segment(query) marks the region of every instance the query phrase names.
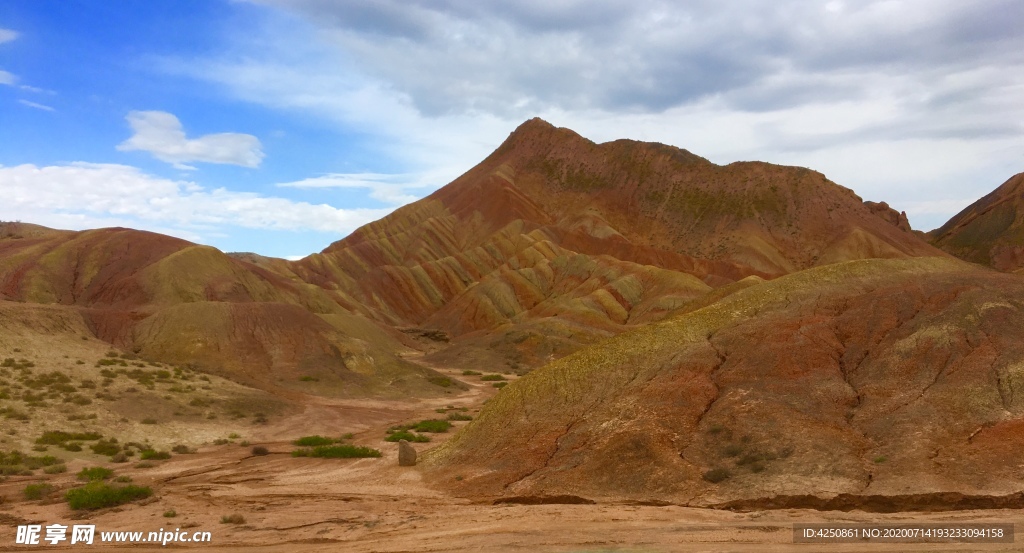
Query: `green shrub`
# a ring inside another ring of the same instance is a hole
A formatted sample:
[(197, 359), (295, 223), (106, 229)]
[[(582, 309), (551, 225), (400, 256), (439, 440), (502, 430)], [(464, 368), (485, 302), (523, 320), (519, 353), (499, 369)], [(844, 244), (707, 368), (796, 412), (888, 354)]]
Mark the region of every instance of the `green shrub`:
[(424, 443), (430, 441), (430, 438), (421, 434), (417, 434), (404, 430), (400, 430), (391, 433), (385, 437), (385, 441), (392, 442), (397, 442), (401, 440), (405, 440), (411, 442), (419, 442)]
[(23, 492), (24, 497), (28, 500), (40, 500), (52, 493), (55, 488), (51, 484), (45, 483), (28, 484), (24, 489)]
[(461, 375), (468, 376), (478, 376), (482, 374), (482, 373), (477, 371), (471, 370), (464, 370)]
[(335, 439), (317, 435), (305, 436), (294, 441), (293, 444), (297, 446), (310, 447), (329, 445), (333, 444), (337, 442)]
[(480, 380), (485, 381), (502, 381), (506, 380), (505, 377), (499, 374), (487, 374), (489, 375), (482, 376)]
[(246, 520), (243, 515), (237, 514), (233, 514), (231, 515), (226, 515), (222, 516), (220, 520), (222, 524), (245, 524)]
[(445, 420), (430, 419), (421, 421), (410, 429), (420, 432), (440, 433), (447, 432), (450, 427), (452, 426), (450, 422)]
[(323, 446), (319, 446), (312, 448), (305, 448), (293, 451), (292, 455), (296, 457), (342, 458), (370, 458), (381, 457), (382, 453), (378, 450), (361, 446), (342, 444), (344, 445)]
[(724, 468), (715, 468), (706, 472), (702, 475), (703, 479), (712, 483), (718, 483), (728, 479), (731, 475), (728, 469)]
[(71, 509), (96, 509), (120, 505), (132, 501), (152, 496), (152, 490), (148, 487), (131, 485), (116, 487), (100, 481), (94, 481), (82, 487), (71, 489), (64, 495)]
[(94, 432), (88, 432), (74, 433), (62, 431), (46, 431), (39, 438), (35, 440), (35, 444), (57, 445), (61, 445), (69, 441), (89, 441), (98, 440), (102, 438), (101, 434)]
[(113, 471), (103, 467), (88, 467), (82, 469), (77, 475), (77, 479), (85, 481), (100, 481), (108, 479), (113, 475)]
[(163, 460), (171, 458), (171, 454), (166, 451), (157, 451), (152, 449), (148, 449), (140, 452), (140, 458), (143, 460)]
[(117, 454), (121, 451), (121, 447), (116, 443), (108, 441), (100, 441), (90, 446), (90, 448), (96, 455), (113, 456)]
[(52, 465), (44, 468), (44, 473), (49, 474), (58, 474), (63, 473), (67, 471), (66, 465), (62, 464), (58, 464), (56, 465)]
[(260, 456), (268, 455), (269, 451), (267, 447), (261, 446), (254, 446), (251, 451), (253, 455)]
[(453, 382), (450, 378), (443, 376), (432, 376), (427, 379), (431, 384), (446, 388), (452, 386)]
[(172, 509), (167, 511), (163, 512), (163, 517), (168, 518), (173, 518), (177, 516), (176, 510)]
[(447, 415), (447, 419), (450, 421), (469, 421), (473, 419), (473, 417), (462, 413), (452, 412)]
[(496, 382), (492, 384), (493, 387), (499, 389), (503, 388), (509, 383), (507, 382)]
[(189, 446), (179, 444), (174, 446), (171, 451), (177, 454), (191, 454), (196, 452), (188, 447)]

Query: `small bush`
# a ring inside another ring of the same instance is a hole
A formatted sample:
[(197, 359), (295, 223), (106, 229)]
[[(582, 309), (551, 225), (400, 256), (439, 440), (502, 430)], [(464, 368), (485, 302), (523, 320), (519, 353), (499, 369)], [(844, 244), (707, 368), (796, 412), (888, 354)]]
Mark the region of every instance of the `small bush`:
[(246, 520), (243, 515), (237, 514), (233, 514), (231, 515), (225, 515), (221, 517), (220, 522), (223, 524), (245, 524)]
[(115, 478), (114, 477), (114, 482), (123, 483), (128, 483), (132, 482), (132, 478), (126, 475), (122, 475)]
[(106, 441), (100, 441), (90, 446), (90, 448), (96, 455), (112, 456), (120, 452), (121, 448), (117, 443)]
[(706, 472), (702, 475), (703, 479), (712, 483), (718, 483), (728, 479), (731, 475), (727, 468), (715, 468)]
[(503, 388), (509, 383), (505, 382), (497, 382), (492, 384), (493, 387), (499, 389)]
[(445, 420), (430, 419), (421, 421), (411, 428), (418, 432), (442, 433), (446, 432), (452, 427), (451, 423)]
[(157, 465), (153, 463), (148, 461), (141, 461), (143, 462), (136, 463), (133, 467), (140, 469), (145, 469), (153, 467)]
[(478, 376), (482, 374), (481, 372), (472, 370), (464, 370), (461, 375), (468, 376)]
[(432, 376), (427, 379), (430, 383), (438, 386), (446, 388), (452, 386), (453, 382), (450, 378), (443, 376)]
[(172, 509), (167, 511), (163, 512), (163, 517), (168, 518), (173, 518), (177, 516), (176, 510)]
[(230, 439), (237, 439), (241, 437), (239, 434), (233, 432), (228, 435), (229, 440)]
[(111, 462), (116, 463), (124, 463), (128, 461), (128, 457), (125, 452), (119, 452), (111, 457)]
[(329, 445), (336, 443), (335, 439), (317, 435), (305, 436), (294, 441), (293, 444), (297, 446), (310, 447)]
[(737, 444), (728, 444), (723, 450), (723, 454), (728, 457), (735, 457), (739, 455), (743, 452), (743, 447)]
[(23, 492), (24, 497), (28, 500), (40, 500), (52, 493), (55, 488), (51, 484), (45, 483), (28, 484), (24, 489)]
[(292, 455), (296, 457), (342, 458), (374, 458), (383, 456), (379, 450), (361, 446), (345, 445), (323, 446), (311, 448), (306, 448), (293, 451)]
[(873, 460), (876, 464), (880, 464), (883, 463), (887, 461), (887, 457), (885, 456), (878, 456), (873, 459)]
[(405, 430), (401, 430), (392, 433), (385, 437), (385, 441), (392, 442), (397, 442), (401, 440), (405, 440), (409, 442), (430, 442), (430, 437), (419, 434), (416, 434)]
[(57, 445), (61, 445), (69, 441), (89, 441), (98, 440), (102, 438), (101, 434), (93, 432), (74, 433), (62, 431), (46, 431), (39, 438), (35, 440), (35, 444)]
[(499, 374), (490, 374), (482, 376), (480, 380), (485, 381), (502, 381), (506, 380), (504, 376)]
[(85, 481), (100, 481), (108, 479), (113, 475), (113, 471), (103, 467), (89, 467), (87, 468), (83, 468), (77, 475), (77, 479)]
[(54, 465), (43, 468), (44, 473), (49, 474), (55, 474), (66, 473), (67, 469), (66, 465), (62, 464)]
[(146, 498), (152, 495), (152, 490), (148, 487), (129, 485), (121, 487), (112, 486), (101, 481), (94, 481), (82, 487), (69, 490), (64, 496), (72, 509), (96, 509), (124, 504), (134, 500)]
[(148, 449), (140, 452), (140, 458), (143, 460), (163, 460), (171, 458), (171, 454), (166, 451), (159, 451)]
[(221, 438), (213, 440), (214, 445), (225, 445), (231, 442), (227, 439)]
[(152, 425), (153, 425), (157, 424), (157, 420), (152, 418), (146, 418), (141, 421), (141, 424)]
[(191, 454), (195, 452), (186, 445), (175, 445), (171, 451), (177, 454)]
[(473, 419), (472, 416), (461, 413), (454, 412), (448, 414), (447, 419), (450, 421), (469, 421)]
[(253, 455), (261, 456), (268, 455), (269, 451), (267, 447), (261, 446), (254, 446), (251, 451)]

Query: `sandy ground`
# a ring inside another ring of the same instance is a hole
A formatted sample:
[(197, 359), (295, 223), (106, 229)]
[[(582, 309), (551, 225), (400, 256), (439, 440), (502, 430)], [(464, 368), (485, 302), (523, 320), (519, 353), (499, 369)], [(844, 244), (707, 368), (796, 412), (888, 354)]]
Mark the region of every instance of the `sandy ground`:
[[(255, 430), (249, 441), (269, 447), (271, 455), (252, 456), (250, 447), (236, 444), (203, 448), (195, 455), (182, 455), (149, 469), (113, 465), (118, 474), (131, 475), (136, 483), (154, 486), (155, 499), (81, 515), (70, 511), (64, 501), (42, 502), (9, 501), (0, 505), (0, 550), (116, 550), (165, 551), (169, 548), (193, 548), (217, 551), (313, 552), (586, 551), (758, 551), (1021, 551), (1020, 544), (793, 544), (793, 523), (1024, 522), (1024, 513), (1013, 511), (879, 514), (788, 510), (739, 513), (672, 506), (659, 507), (622, 504), (572, 505), (478, 505), (424, 485), (419, 469), (397, 466), (397, 445), (381, 441), (388, 426), (407, 421), (441, 417), (434, 409), (450, 405), (470, 408), (470, 414), (498, 390), (469, 376), (470, 391), (437, 399), (405, 402), (311, 398), (304, 412)], [(179, 543), (169, 545), (96, 543), (92, 545), (15, 546), (15, 527), (28, 521), (46, 524), (95, 524), (98, 532), (179, 530), (211, 532), (209, 544)], [(338, 435), (354, 431), (355, 443), (382, 449), (382, 459), (337, 460), (290, 457), (292, 439), (307, 434)], [(0, 493), (12, 499), (30, 478), (17, 476), (0, 485)], [(245, 518), (242, 524), (221, 524), (221, 517), (236, 513)], [(442, 442), (451, 433), (437, 436), (431, 444), (416, 444), (422, 450)], [(178, 515), (170, 519), (163, 514), (173, 509)], [(73, 476), (65, 476), (66, 485), (72, 485)], [(442, 371), (461, 378), (459, 371)]]

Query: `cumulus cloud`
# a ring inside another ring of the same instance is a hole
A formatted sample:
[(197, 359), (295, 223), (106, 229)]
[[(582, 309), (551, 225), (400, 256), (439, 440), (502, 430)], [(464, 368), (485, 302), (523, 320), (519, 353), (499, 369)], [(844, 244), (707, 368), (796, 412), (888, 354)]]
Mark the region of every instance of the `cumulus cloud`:
[(8, 29), (0, 28), (0, 44), (11, 41), (15, 40), (20, 34), (15, 31)]
[(248, 134), (234, 133), (224, 133), (210, 134), (191, 139), (187, 138), (181, 123), (175, 115), (160, 111), (131, 111), (126, 118), (135, 133), (132, 137), (117, 146), (118, 151), (146, 151), (158, 159), (172, 164), (178, 169), (194, 169), (186, 164), (192, 162), (202, 162), (222, 164), (230, 164), (253, 168), (259, 166), (264, 156), (261, 143), (257, 137)]
[(220, 233), (227, 227), (298, 231), (321, 231), (345, 235), (358, 227), (386, 215), (391, 209), (341, 209), (325, 204), (313, 204), (246, 192), (237, 192), (221, 188), (208, 190), (193, 182), (170, 180), (147, 174), (134, 167), (116, 164), (77, 163), (41, 167), (30, 164), (8, 167), (0, 166), (0, 189), (4, 190), (5, 201), (0, 206), (0, 220), (21, 220), (65, 228), (89, 228), (99, 226), (121, 225), (167, 233), (193, 240)]
[(12, 74), (4, 70), (0, 70), (0, 84), (5, 85), (13, 85), (17, 82), (17, 78)]
[[(310, 113), (377, 140), (380, 158), (390, 158), (415, 177), (430, 173), (441, 186), (487, 156), (521, 120), (537, 115), (598, 141), (627, 137), (678, 145), (720, 163), (751, 159), (812, 167), (869, 199), (883, 200), (912, 213), (913, 202), (933, 200), (948, 209), (965, 197), (979, 197), (1022, 168), (1024, 144), (1024, 11), (1016, 0), (935, 0), (803, 2), (623, 0), (525, 0), (514, 2), (480, 2), (469, 0), (354, 0), (341, 4), (319, 0), (248, 0), (270, 8), (264, 26), (235, 39), (229, 54), (166, 64), (164, 68), (224, 86), (236, 98), (285, 111)], [(921, 229), (940, 225), (947, 215), (928, 207), (912, 222)]]

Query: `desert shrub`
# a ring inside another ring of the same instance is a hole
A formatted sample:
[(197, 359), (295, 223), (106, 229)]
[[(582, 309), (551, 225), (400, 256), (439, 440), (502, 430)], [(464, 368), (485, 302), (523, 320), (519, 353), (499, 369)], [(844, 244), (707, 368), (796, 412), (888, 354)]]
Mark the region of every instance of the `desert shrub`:
[(113, 474), (112, 470), (102, 467), (88, 467), (82, 469), (77, 475), (77, 479), (85, 481), (99, 481), (109, 479)]
[(132, 482), (132, 478), (126, 475), (122, 475), (115, 478), (114, 477), (114, 482), (123, 483), (128, 483)]
[(447, 419), (450, 421), (469, 421), (473, 419), (473, 417), (462, 413), (452, 412), (447, 415)]
[(69, 442), (62, 445), (63, 449), (70, 452), (78, 452), (82, 451), (82, 444), (78, 442)]
[(293, 444), (297, 446), (310, 447), (326, 445), (330, 445), (336, 443), (335, 439), (317, 435), (305, 436), (294, 441)]
[(367, 447), (344, 444), (343, 445), (321, 446), (310, 448), (305, 448), (293, 451), (292, 455), (296, 457), (342, 458), (368, 458), (381, 457), (381, 451)]
[(146, 418), (141, 421), (141, 424), (152, 425), (153, 425), (157, 424), (157, 420), (152, 418)]
[(96, 455), (113, 456), (121, 452), (121, 447), (116, 443), (109, 441), (100, 441), (90, 446), (90, 448)]
[(153, 463), (148, 461), (141, 461), (143, 462), (136, 463), (133, 467), (140, 469), (145, 469), (153, 467), (157, 465)]
[(472, 370), (465, 370), (461, 373), (465, 376), (478, 376), (482, 374), (481, 372)]
[(123, 486), (112, 486), (101, 481), (94, 481), (82, 487), (71, 489), (64, 495), (71, 509), (96, 509), (124, 504), (134, 500), (146, 498), (153, 494), (149, 487), (131, 485)]
[(85, 432), (75, 433), (63, 431), (45, 431), (34, 443), (39, 444), (60, 445), (70, 441), (89, 441), (98, 440), (102, 438), (101, 434), (94, 432)]
[(177, 454), (191, 454), (195, 452), (187, 446), (179, 444), (174, 446), (171, 451)]
[(176, 510), (172, 509), (167, 511), (163, 512), (163, 517), (168, 518), (173, 518), (177, 516)]
[(718, 483), (728, 479), (731, 475), (728, 469), (724, 468), (714, 468), (709, 470), (702, 475), (702, 478), (707, 481), (713, 483)]
[(453, 385), (453, 381), (449, 377), (441, 376), (432, 376), (427, 379), (431, 384), (446, 388)]
[(390, 433), (385, 439), (385, 441), (392, 442), (397, 442), (401, 440), (405, 440), (411, 442), (429, 442), (430, 438), (421, 434), (417, 434), (404, 430), (400, 430)]
[(299, 378), (299, 381), (306, 382), (315, 382), (319, 381), (319, 379), (315, 377), (307, 375), (306, 375)]
[(873, 460), (876, 464), (880, 464), (883, 463), (887, 461), (887, 457), (885, 456), (878, 456), (873, 459)]
[(410, 429), (420, 432), (441, 433), (446, 432), (452, 426), (451, 423), (445, 420), (430, 419), (421, 421)]
[(504, 376), (499, 374), (490, 374), (482, 376), (480, 380), (485, 381), (502, 381), (506, 380)]
[(230, 441), (230, 440), (223, 438), (218, 438), (213, 441), (214, 445), (225, 445), (231, 442)]
[(67, 471), (66, 465), (62, 464), (56, 464), (58, 465), (53, 465), (43, 468), (44, 473), (49, 474), (58, 474), (63, 473)]
[(743, 447), (737, 444), (728, 444), (722, 450), (724, 455), (728, 457), (735, 457), (739, 455), (743, 452)]
[(220, 520), (222, 524), (244, 524), (247, 520), (241, 515), (236, 513), (236, 514), (222, 516)]
[(745, 454), (737, 460), (737, 465), (745, 465), (757, 463), (762, 461), (766, 458), (762, 454), (755, 452), (750, 452)]
[(228, 435), (229, 440), (230, 439), (237, 439), (241, 437), (239, 434), (233, 432)]
[(119, 452), (111, 457), (111, 462), (116, 463), (124, 463), (128, 461), (128, 455), (124, 452)]
[(152, 449), (148, 449), (140, 452), (140, 458), (143, 460), (162, 460), (169, 459), (172, 455), (166, 451), (157, 451)]
[(261, 446), (254, 446), (251, 451), (253, 455), (261, 456), (268, 455), (269, 451), (267, 447)]
[(30, 500), (40, 500), (52, 493), (55, 488), (51, 484), (45, 483), (28, 484), (24, 489), (23, 492), (25, 499)]
[(492, 384), (493, 387), (499, 389), (503, 388), (509, 383), (505, 382), (496, 382)]
[(767, 466), (764, 462), (758, 461), (750, 464), (750, 470), (755, 473), (760, 473), (766, 470)]

